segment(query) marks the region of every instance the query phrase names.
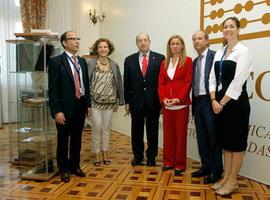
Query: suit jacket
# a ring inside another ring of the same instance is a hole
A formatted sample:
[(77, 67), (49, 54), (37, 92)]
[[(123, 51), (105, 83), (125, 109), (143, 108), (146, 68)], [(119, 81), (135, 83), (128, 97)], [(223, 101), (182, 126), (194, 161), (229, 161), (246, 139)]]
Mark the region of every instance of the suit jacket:
[[(56, 113), (63, 112), (66, 118), (72, 117), (74, 112), (76, 100), (74, 79), (66, 53), (64, 53), (49, 60), (48, 76), (49, 80), (49, 102), (51, 114), (54, 119)], [(85, 109), (87, 112), (87, 107), (90, 107), (90, 102), (89, 83), (87, 65), (85, 59), (78, 57), (79, 62), (82, 73), (83, 78), (83, 82), (85, 89), (85, 95), (83, 99), (85, 105)]]
[[(204, 83), (206, 91), (206, 94), (209, 95), (209, 79), (210, 73), (212, 66), (214, 58), (216, 52), (212, 50), (208, 49), (208, 52), (206, 56), (205, 69), (204, 79)], [(192, 85), (192, 107), (194, 107), (195, 97), (193, 92), (194, 90), (195, 83), (195, 79), (193, 78)], [(193, 69), (192, 74), (193, 72), (193, 76), (194, 78), (195, 77), (196, 67), (197, 61), (199, 56), (195, 58), (193, 62)], [(194, 114), (193, 111), (192, 109), (192, 114)]]
[[(116, 85), (117, 90), (117, 94), (119, 101), (119, 105), (124, 105), (124, 94), (122, 78), (118, 64), (109, 58), (108, 59), (112, 68), (112, 70), (114, 78)], [(93, 73), (96, 68), (96, 63), (97, 59), (90, 59), (88, 60), (87, 61), (88, 68), (89, 82), (89, 86), (91, 89), (92, 79)]]
[(158, 95), (158, 77), (160, 69), (160, 64), (165, 58), (163, 55), (152, 51), (150, 51), (147, 71), (144, 78), (140, 69), (139, 58), (139, 52), (131, 55), (126, 58), (124, 64), (124, 84), (125, 104), (129, 104), (131, 112), (134, 111), (139, 111), (145, 108), (147, 108), (153, 111), (160, 109), (160, 105)]
[(192, 82), (192, 60), (189, 56), (188, 58), (187, 56), (186, 61), (182, 67), (180, 67), (180, 62), (178, 62), (173, 79), (170, 79), (170, 78), (167, 73), (166, 62), (164, 61), (162, 62), (159, 77), (159, 83), (158, 88), (159, 96), (161, 104), (163, 104), (163, 100), (166, 98), (172, 99), (173, 98), (177, 98), (181, 101), (177, 104), (180, 105), (190, 105), (191, 103), (190, 97), (190, 93)]

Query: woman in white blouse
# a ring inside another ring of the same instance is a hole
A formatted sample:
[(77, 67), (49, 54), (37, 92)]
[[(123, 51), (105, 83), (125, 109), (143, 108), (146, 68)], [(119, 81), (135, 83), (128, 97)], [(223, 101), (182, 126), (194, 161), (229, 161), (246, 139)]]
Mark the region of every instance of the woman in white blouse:
[(223, 23), (224, 47), (218, 51), (215, 56), (212, 69), (210, 75), (209, 84), (209, 88), (213, 110), (216, 115), (217, 120), (218, 136), (221, 146), (224, 150), (224, 175), (222, 179), (214, 184), (211, 188), (215, 189), (217, 194), (222, 195), (227, 195), (232, 193), (238, 189), (237, 176), (241, 168), (243, 160), (244, 152), (247, 146), (248, 128), (249, 124), (250, 106), (246, 89), (246, 82), (252, 69), (252, 66), (248, 48), (238, 41), (238, 37), (240, 29), (240, 21), (235, 17), (228, 17)]

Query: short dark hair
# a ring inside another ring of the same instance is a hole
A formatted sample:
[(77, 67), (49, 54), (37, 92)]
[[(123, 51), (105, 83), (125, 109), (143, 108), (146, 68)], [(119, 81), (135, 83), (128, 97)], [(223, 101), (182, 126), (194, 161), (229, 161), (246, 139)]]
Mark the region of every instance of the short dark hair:
[(92, 50), (91, 54), (94, 55), (98, 55), (97, 51), (98, 47), (98, 46), (101, 42), (105, 42), (107, 43), (109, 48), (109, 52), (108, 55), (110, 55), (114, 52), (114, 48), (115, 49), (113, 44), (109, 39), (105, 38), (101, 38), (97, 40), (96, 41), (92, 46), (91, 49)]
[(65, 46), (63, 44), (63, 40), (64, 42), (67, 38), (67, 33), (71, 32), (75, 32), (71, 30), (69, 31), (67, 31), (62, 34), (60, 38), (61, 45), (62, 45), (65, 50)]

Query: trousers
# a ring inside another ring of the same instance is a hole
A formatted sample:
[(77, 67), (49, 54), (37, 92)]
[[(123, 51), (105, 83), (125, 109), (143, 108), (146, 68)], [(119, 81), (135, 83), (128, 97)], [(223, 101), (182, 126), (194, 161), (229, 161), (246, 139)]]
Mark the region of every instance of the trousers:
[(92, 108), (91, 119), (92, 129), (91, 133), (92, 145), (92, 151), (97, 154), (98, 153), (101, 151), (109, 151), (110, 139), (110, 132), (112, 115), (113, 111), (112, 109), (108, 110), (101, 110), (94, 108)]

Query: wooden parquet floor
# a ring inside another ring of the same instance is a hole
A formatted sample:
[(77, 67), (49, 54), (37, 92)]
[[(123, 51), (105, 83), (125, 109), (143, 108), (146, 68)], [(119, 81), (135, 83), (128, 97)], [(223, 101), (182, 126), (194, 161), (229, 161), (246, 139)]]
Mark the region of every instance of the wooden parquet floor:
[(214, 191), (207, 185), (203, 184), (203, 178), (191, 178), (191, 172), (196, 170), (200, 167), (200, 163), (194, 160), (188, 159), (187, 164), (187, 170), (179, 177), (174, 176), (173, 171), (162, 172), (161, 168), (162, 164), (162, 150), (159, 151), (159, 155), (157, 159), (157, 167), (151, 167), (143, 166), (133, 167), (130, 165), (133, 155), (131, 150), (130, 137), (121, 134), (116, 132), (112, 132), (111, 139), (110, 158), (112, 162), (111, 165), (96, 167), (93, 166), (93, 154), (91, 153), (90, 138), (90, 130), (84, 130), (81, 166), (88, 175), (84, 178), (80, 178), (72, 175), (69, 183), (65, 184), (61, 182), (59, 176), (56, 176), (48, 182), (40, 182), (18, 179), (18, 167), (9, 164), (8, 159), (8, 135), (6, 125), (0, 132), (0, 200), (55, 200), (105, 200), (109, 199), (116, 200), (194, 200), (226, 200), (230, 199), (237, 200), (270, 200), (270, 186), (264, 185), (250, 179), (239, 177), (238, 182), (240, 187), (239, 192), (234, 194), (223, 197), (215, 195)]

